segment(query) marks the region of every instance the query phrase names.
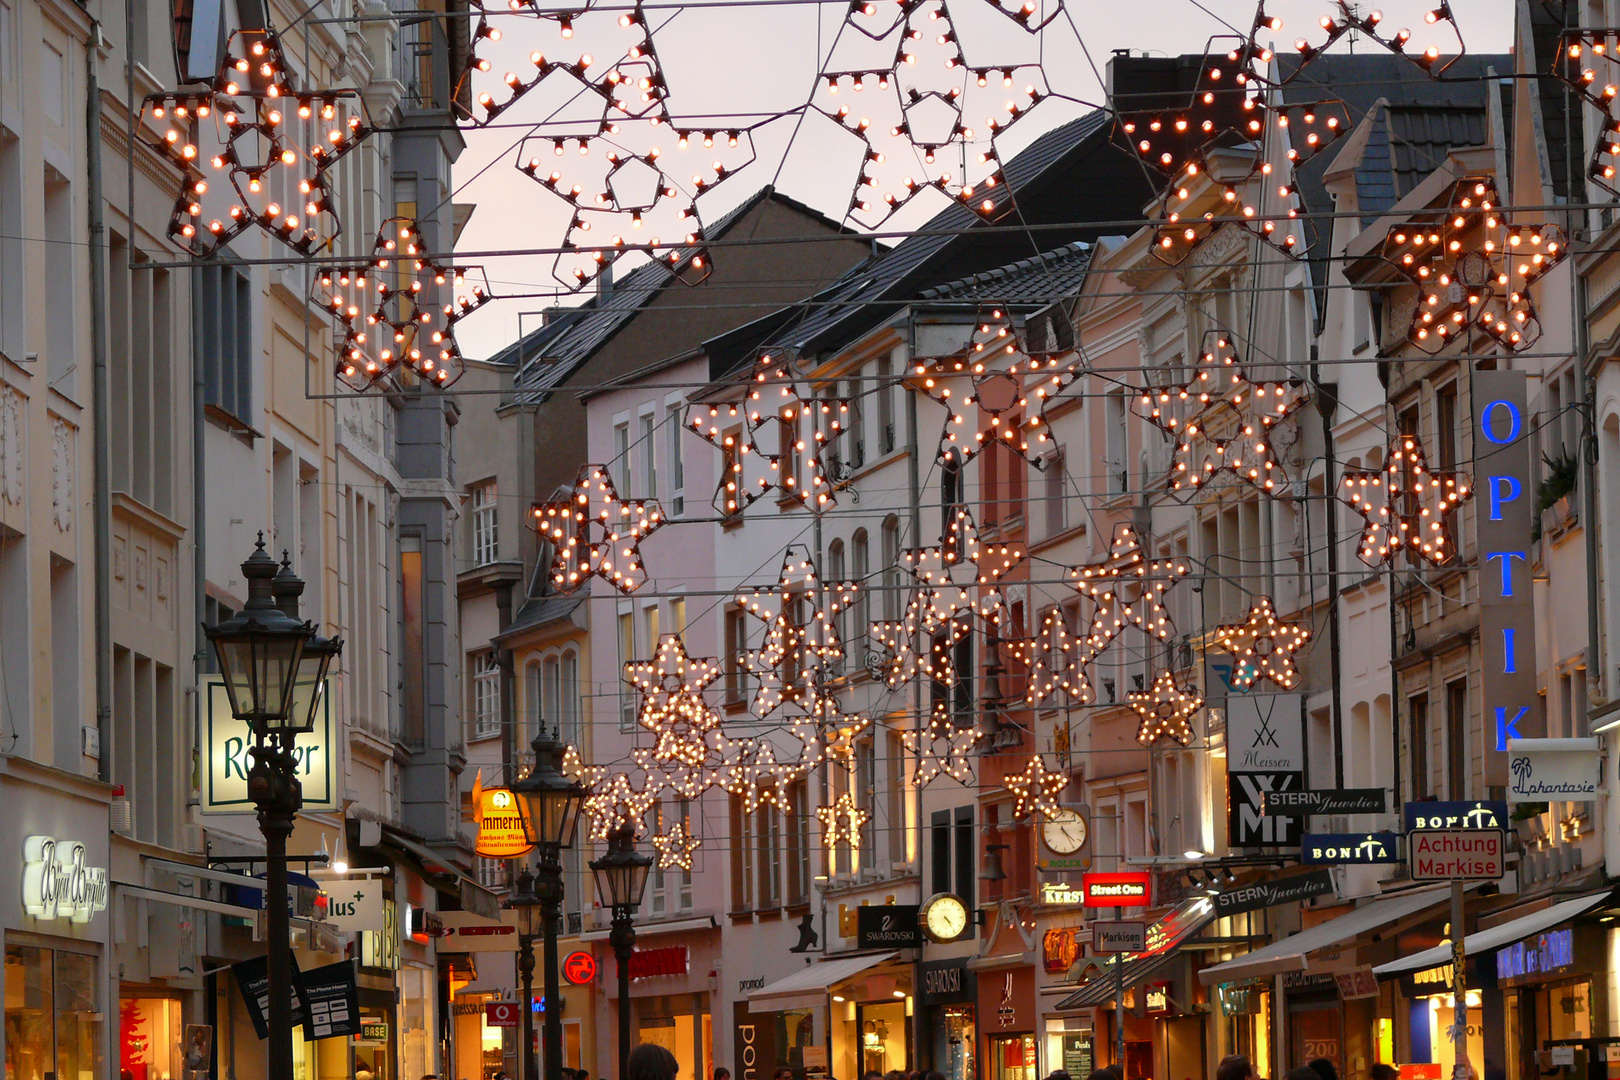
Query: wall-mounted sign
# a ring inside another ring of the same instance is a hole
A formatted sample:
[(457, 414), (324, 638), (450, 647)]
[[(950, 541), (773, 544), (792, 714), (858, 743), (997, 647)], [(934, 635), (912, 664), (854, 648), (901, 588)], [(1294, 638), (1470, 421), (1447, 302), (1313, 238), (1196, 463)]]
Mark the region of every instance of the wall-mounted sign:
[(510, 858), (524, 855), (533, 850), (533, 845), (529, 844), (515, 795), (508, 788), (488, 788), (480, 790), (477, 809), (478, 828), (475, 850), (478, 855), (491, 858)]
[(1408, 802), (1403, 805), (1406, 831), (1466, 829), (1492, 829), (1509, 830), (1512, 826), (1506, 801), (1475, 800), (1471, 801), (1430, 801)]
[(386, 1043), (389, 1037), (388, 1024), (384, 1022), (367, 1022), (362, 1024), (360, 1033), (356, 1038), (356, 1042), (375, 1043)]
[(1163, 1016), (1170, 1013), (1173, 1009), (1170, 992), (1170, 984), (1166, 982), (1156, 982), (1144, 985), (1144, 1010), (1146, 1014)]
[(1335, 972), (1334, 979), (1341, 999), (1353, 1000), (1377, 997), (1379, 992), (1378, 980), (1369, 966), (1361, 966), (1347, 972)]
[(1138, 920), (1112, 920), (1108, 921), (1093, 921), (1091, 925), (1093, 933), (1093, 951), (1100, 954), (1137, 953), (1145, 952), (1147, 948), (1147, 924)]
[(515, 1028), (520, 1026), (522, 1013), (520, 1004), (515, 1002), (498, 1002), (486, 1004), (484, 1008), (485, 1025), (490, 1027)]
[[(203, 717), (201, 802), (199, 809), (206, 814), (243, 814), (257, 811), (247, 791), (247, 776), (253, 762), (250, 752), (254, 741), (248, 726), (232, 716), (223, 680), (209, 676), (203, 683)], [(341, 810), (338, 779), (338, 744), (332, 736), (331, 694), (323, 690), (314, 732), (298, 734), (294, 749), (298, 779), (302, 787), (303, 812)]]
[(585, 951), (574, 951), (564, 958), (561, 968), (564, 979), (571, 985), (580, 986), (588, 984), (597, 976), (597, 963), (593, 954)]
[(1240, 984), (1220, 983), (1216, 988), (1221, 1014), (1227, 1017), (1258, 1014), (1260, 1010), (1262, 989), (1261, 984), (1251, 983)]
[(1084, 904), (1084, 892), (1080, 887), (1068, 882), (1042, 882), (1040, 886), (1040, 899), (1043, 904), (1060, 906)]
[(447, 936), (445, 925), (439, 914), (421, 907), (409, 907), (409, 934), (413, 940), (424, 944), (437, 938)]
[(976, 973), (968, 968), (966, 957), (949, 960), (924, 962), (920, 966), (920, 982), (922, 1003), (927, 1006), (975, 1001), (977, 996)]
[(1508, 743), (1508, 771), (1507, 802), (1511, 804), (1523, 802), (1543, 802), (1556, 800), (1585, 801), (1595, 799), (1600, 781), (1600, 740), (1596, 738), (1550, 739), (1510, 739)]
[[(231, 970), (247, 1009), (248, 1015), (260, 1040), (267, 1039), (269, 1031), (268, 1020), (269, 990), (267, 958), (260, 955), (231, 965)], [(291, 999), (291, 1020), (296, 1027), (305, 1025), (308, 1013), (296, 957), (289, 956), (293, 984), (289, 988)]]
[(1042, 938), (1042, 957), (1044, 971), (1049, 974), (1061, 974), (1067, 972), (1079, 957), (1079, 944), (1075, 927), (1047, 929)]
[(1145, 872), (1117, 872), (1113, 873), (1086, 873), (1082, 878), (1083, 905), (1087, 907), (1151, 907), (1152, 895), (1152, 875)]
[(1336, 790), (1295, 790), (1266, 792), (1264, 796), (1264, 813), (1294, 816), (1317, 815), (1333, 815), (1387, 812), (1386, 790), (1382, 788)]
[(436, 950), (442, 953), (513, 952), (518, 948), (518, 933), (515, 925), (498, 921), (467, 911), (443, 911), (438, 914), (445, 928), (445, 935), (436, 942)]
[(96, 913), (106, 909), (108, 897), (108, 878), (106, 868), (86, 865), (86, 844), (73, 840), (60, 840), (46, 835), (33, 835), (24, 839), (22, 886), (22, 906), (26, 914), (44, 920), (66, 919), (77, 924), (89, 923)]
[(1399, 835), (1389, 832), (1352, 834), (1305, 834), (1301, 847), (1301, 861), (1306, 864), (1317, 865), (1381, 864), (1399, 862)]
[(1526, 940), (1503, 947), (1496, 952), (1495, 962), (1498, 984), (1508, 986), (1538, 983), (1572, 973), (1575, 966), (1574, 945), (1574, 932), (1571, 927), (1546, 932)]
[(1303, 746), (1303, 696), (1295, 694), (1231, 694), (1225, 698), (1226, 704), (1229, 835), (1233, 846), (1242, 848), (1296, 846), (1304, 830), (1304, 818), (1266, 812), (1266, 798), (1270, 793), (1303, 790), (1305, 773)]
[(1460, 830), (1428, 830), (1412, 833), (1408, 839), (1411, 878), (1418, 881), (1496, 880), (1505, 875), (1506, 834), (1499, 829)]
[(380, 879), (333, 880), (326, 888), (328, 924), (339, 931), (381, 931), (384, 925), (384, 882)]
[(856, 930), (857, 948), (866, 949), (916, 947), (922, 946), (922, 929), (919, 917), (920, 905), (888, 904), (856, 907)]
[(298, 976), (306, 1007), (305, 1038), (310, 1041), (357, 1034), (361, 1030), (356, 972), (353, 960), (346, 960), (338, 963), (302, 972)]
[(1218, 918), (1303, 900), (1333, 892), (1335, 888), (1331, 871), (1320, 869), (1289, 876), (1260, 881), (1253, 884), (1231, 889), (1214, 897), (1215, 912)]
[(1527, 373), (1518, 370), (1473, 372), (1475, 484), (1478, 495), (1476, 518), (1480, 561), (1480, 635), (1483, 679), (1485, 784), (1496, 786), (1508, 785), (1508, 740), (1544, 736), (1545, 732), (1539, 705), (1535, 650), (1536, 635), (1530, 557), (1535, 497), (1530, 446), (1532, 424), (1527, 411)]
[(628, 973), (632, 980), (655, 977), (686, 974), (688, 965), (688, 951), (686, 946), (672, 946), (662, 948), (632, 951)]

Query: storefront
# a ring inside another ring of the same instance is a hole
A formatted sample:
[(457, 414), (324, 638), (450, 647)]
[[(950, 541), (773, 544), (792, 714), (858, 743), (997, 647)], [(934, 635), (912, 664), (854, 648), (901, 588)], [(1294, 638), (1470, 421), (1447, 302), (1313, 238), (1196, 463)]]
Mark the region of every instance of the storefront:
[(977, 1023), (976, 1012), (977, 990), (977, 973), (968, 967), (968, 959), (964, 958), (926, 962), (919, 965), (918, 1001), (924, 1012), (924, 1029), (930, 1036), (928, 1063), (948, 1080), (978, 1080)]
[(1036, 1032), (1036, 1015), (1033, 967), (1022, 953), (1011, 959), (1016, 966), (999, 957), (986, 958), (989, 962), (977, 964), (978, 1019), (983, 1038), (983, 1080), (1037, 1080), (1039, 1065)]
[[(720, 931), (711, 918), (702, 918), (637, 927), (637, 942), (630, 959), (631, 1045), (644, 1042), (663, 1046), (675, 1055), (683, 1077), (711, 1077), (714, 1058), (712, 1003), (720, 957)], [(579, 1039), (587, 1033), (579, 1024), (594, 1010), (601, 1022), (594, 1025), (596, 1063), (617, 1062), (617, 961), (607, 942), (608, 930), (590, 930), (581, 935), (582, 948), (591, 950), (599, 974), (589, 995), (584, 988), (566, 990), (563, 1006), (565, 1060), (569, 1055), (569, 1036)]]
[(738, 1003), (738, 1027), (734, 1058), (739, 1067), (738, 1080), (759, 1080), (785, 1064), (810, 1076), (857, 1077), (865, 1071), (911, 1071), (917, 1058), (912, 1034), (916, 1004), (912, 984), (913, 966), (888, 952), (824, 960), (750, 992), (745, 1012)]

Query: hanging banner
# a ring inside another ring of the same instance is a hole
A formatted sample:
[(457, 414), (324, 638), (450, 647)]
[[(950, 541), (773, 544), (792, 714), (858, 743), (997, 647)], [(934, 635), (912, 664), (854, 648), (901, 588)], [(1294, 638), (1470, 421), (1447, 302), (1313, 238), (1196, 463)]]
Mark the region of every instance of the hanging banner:
[(1358, 834), (1305, 834), (1301, 848), (1301, 862), (1308, 865), (1362, 865), (1400, 862), (1399, 835), (1391, 832)]
[(517, 797), (507, 788), (479, 789), (478, 807), (478, 831), (475, 846), (476, 855), (491, 858), (511, 858), (524, 855), (533, 850), (534, 845), (529, 843), (517, 803)]
[(1529, 442), (1531, 422), (1527, 409), (1527, 377), (1524, 371), (1476, 371), (1473, 375), (1473, 437), (1480, 589), (1480, 638), (1483, 651), (1482, 682), (1484, 713), (1483, 745), (1486, 785), (1500, 787), (1509, 784), (1508, 741), (1545, 736), (1545, 722), (1541, 715), (1536, 667), (1535, 622), (1530, 561), (1535, 498)]
[(361, 1031), (356, 972), (353, 960), (345, 961), (303, 972), (298, 977), (306, 1006), (305, 1039), (311, 1041), (333, 1037), (357, 1035)]
[(1414, 801), (1403, 804), (1406, 832), (1460, 829), (1492, 829), (1505, 831), (1512, 828), (1507, 803), (1499, 800), (1475, 800), (1471, 801)]
[(381, 931), (384, 927), (384, 883), (382, 879), (335, 880), (326, 886), (327, 906), (327, 924), (340, 931)]
[[(233, 717), (223, 681), (215, 675), (203, 681), (201, 812), (205, 814), (243, 814), (256, 812), (256, 806), (248, 796), (247, 776), (253, 762), (250, 752), (255, 740), (247, 725)], [(330, 679), (322, 693), (314, 732), (298, 734), (294, 750), (305, 812), (340, 810), (338, 767), (338, 743), (333, 740)]]
[[(269, 1031), (268, 1021), (269, 989), (267, 958), (260, 956), (241, 961), (231, 966), (231, 970), (247, 1009), (248, 1015), (260, 1040), (267, 1039)], [(291, 1019), (294, 1026), (302, 1026), (306, 1024), (308, 1014), (295, 955), (289, 955), (292, 976), (291, 995)]]
[(1596, 738), (1549, 739), (1510, 739), (1508, 743), (1509, 777), (1506, 800), (1509, 804), (1558, 800), (1585, 801), (1595, 799), (1600, 783), (1600, 740)]
[(1387, 812), (1386, 788), (1369, 788), (1368, 789), (1275, 791), (1266, 793), (1264, 800), (1264, 813), (1293, 816), (1320, 815), (1337, 815)]
[(1305, 829), (1305, 817), (1267, 813), (1267, 796), (1276, 792), (1303, 791), (1305, 775), (1301, 694), (1229, 694), (1226, 699), (1229, 836), (1232, 847), (1247, 848), (1298, 845)]

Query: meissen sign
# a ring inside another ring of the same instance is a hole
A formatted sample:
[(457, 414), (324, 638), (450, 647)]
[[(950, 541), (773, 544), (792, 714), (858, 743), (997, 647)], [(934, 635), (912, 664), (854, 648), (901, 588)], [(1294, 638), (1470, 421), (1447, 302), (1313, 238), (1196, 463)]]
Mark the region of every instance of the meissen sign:
[(49, 920), (65, 918), (77, 924), (89, 923), (96, 913), (106, 909), (108, 896), (108, 877), (106, 868), (86, 866), (85, 844), (78, 841), (60, 841), (50, 836), (36, 835), (26, 838), (24, 843), (23, 906), (24, 912), (36, 918)]

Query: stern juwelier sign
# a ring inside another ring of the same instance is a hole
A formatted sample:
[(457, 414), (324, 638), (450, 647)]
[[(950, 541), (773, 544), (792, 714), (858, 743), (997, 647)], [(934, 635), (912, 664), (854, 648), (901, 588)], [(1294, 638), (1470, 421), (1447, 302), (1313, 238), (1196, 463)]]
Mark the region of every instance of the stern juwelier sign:
[[(257, 810), (248, 793), (247, 775), (252, 763), (253, 736), (247, 725), (233, 717), (223, 681), (215, 676), (203, 682), (202, 744), (204, 755), (200, 811), (205, 814), (244, 814)], [(323, 688), (314, 732), (298, 734), (294, 751), (297, 763), (297, 777), (302, 787), (302, 811), (330, 811), (340, 809), (337, 779), (337, 743), (333, 740), (330, 681)]]

